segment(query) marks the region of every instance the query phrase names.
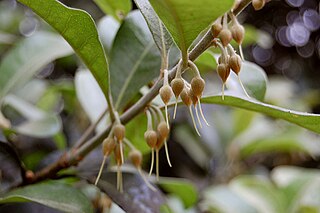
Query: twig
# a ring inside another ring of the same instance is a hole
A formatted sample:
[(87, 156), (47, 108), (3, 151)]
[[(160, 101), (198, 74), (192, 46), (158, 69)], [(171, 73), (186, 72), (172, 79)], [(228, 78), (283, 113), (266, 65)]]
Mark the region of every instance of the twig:
[[(73, 166), (80, 162), (86, 155), (100, 144), (102, 143), (103, 139), (107, 137), (111, 128), (110, 124), (104, 131), (90, 139), (78, 149), (69, 151), (56, 162), (52, 164), (40, 171), (35, 174), (33, 178), (28, 181), (28, 183), (32, 183), (55, 176), (57, 172), (63, 169), (68, 167)], [(163, 84), (163, 79), (160, 79), (150, 90), (150, 91), (141, 98), (131, 107), (124, 113), (120, 117), (121, 123), (125, 124), (142, 112), (147, 105), (155, 98), (159, 90)], [(212, 43), (213, 37), (210, 29), (198, 43), (189, 53), (189, 60), (193, 61), (203, 53)], [(235, 10), (233, 11), (235, 15), (239, 14), (252, 0), (243, 0)], [(176, 73), (177, 69), (177, 64), (169, 72), (169, 82), (173, 79)], [(112, 107), (110, 115), (114, 116), (112, 112)], [(112, 105), (108, 100), (108, 105)]]

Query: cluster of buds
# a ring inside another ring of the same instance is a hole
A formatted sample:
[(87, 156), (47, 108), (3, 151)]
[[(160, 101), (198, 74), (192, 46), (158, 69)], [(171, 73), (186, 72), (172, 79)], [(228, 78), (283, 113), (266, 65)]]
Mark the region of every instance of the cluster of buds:
[[(199, 111), (205, 123), (208, 125), (208, 123), (205, 118), (202, 111), (201, 106), (200, 100), (202, 96), (205, 86), (205, 81), (201, 76), (199, 71), (197, 67), (193, 62), (189, 60), (187, 64), (187, 67), (183, 67), (181, 61), (178, 66), (175, 78), (171, 82), (169, 86), (167, 72), (164, 72), (164, 83), (162, 87), (159, 92), (161, 98), (165, 105), (166, 106), (173, 95), (175, 96), (176, 101), (174, 109), (173, 119), (175, 119), (177, 108), (177, 103), (180, 96), (183, 103), (188, 107), (193, 123), (195, 129), (198, 135), (200, 136), (193, 114), (192, 106), (193, 106), (199, 125), (202, 129), (202, 124), (200, 120)], [(194, 75), (190, 83), (183, 79), (182, 74), (185, 70), (189, 69), (189, 68), (193, 71)], [(166, 111), (166, 115), (168, 114)]]
[(148, 146), (151, 148), (151, 164), (149, 174), (150, 176), (152, 172), (154, 165), (154, 153), (156, 153), (156, 175), (157, 181), (159, 178), (159, 151), (164, 145), (165, 149), (168, 163), (170, 167), (172, 166), (170, 161), (168, 149), (167, 144), (167, 139), (169, 135), (170, 131), (170, 130), (164, 118), (162, 113), (158, 107), (154, 106), (150, 106), (146, 111), (147, 119), (147, 129), (145, 133), (144, 132), (144, 137)]
[(125, 126), (120, 122), (118, 114), (116, 115), (116, 119), (115, 123), (110, 132), (108, 137), (104, 140), (102, 144), (103, 160), (97, 177), (95, 183), (96, 186), (101, 176), (106, 159), (113, 153), (114, 157), (117, 167), (117, 190), (123, 192), (122, 176), (121, 167), (124, 163), (124, 152), (125, 144), (130, 148), (129, 157), (132, 163), (137, 169), (145, 182), (152, 190), (156, 190), (146, 179), (143, 174), (141, 168), (142, 159), (142, 155), (140, 151), (135, 148), (132, 144), (125, 136)]
[[(227, 23), (228, 18), (227, 13), (223, 17), (223, 26), (221, 23), (222, 17), (218, 18), (216, 22), (212, 26), (211, 30), (214, 37), (213, 45), (218, 47), (221, 51), (221, 55), (218, 60), (217, 72), (220, 77), (222, 81), (222, 99), (224, 99), (224, 90), (226, 82), (230, 74), (230, 68), (238, 77), (239, 82), (245, 94), (249, 97), (240, 79), (239, 75), (241, 68), (243, 57), (242, 49), (241, 46), (244, 38), (245, 32), (244, 27), (240, 24), (232, 12), (230, 15), (232, 21), (230, 29)], [(230, 43), (233, 38), (239, 46), (239, 50), (241, 57), (237, 54), (233, 48)]]

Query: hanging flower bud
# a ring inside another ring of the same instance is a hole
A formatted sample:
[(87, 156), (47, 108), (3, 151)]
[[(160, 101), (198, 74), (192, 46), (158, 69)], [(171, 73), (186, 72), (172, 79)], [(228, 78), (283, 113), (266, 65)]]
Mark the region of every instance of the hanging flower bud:
[(113, 133), (117, 140), (119, 141), (123, 141), (123, 140), (125, 136), (125, 126), (121, 124), (116, 124), (114, 127)]
[(187, 89), (185, 88), (184, 88), (180, 95), (181, 99), (186, 106), (190, 106), (192, 103), (192, 101), (189, 95), (189, 93)]
[(245, 32), (245, 31), (244, 27), (237, 22), (231, 27), (231, 31), (233, 39), (240, 45), (242, 44), (244, 38)]
[(184, 82), (182, 78), (174, 78), (171, 82), (171, 87), (174, 94), (176, 98), (179, 96), (182, 91), (184, 87)]
[(142, 159), (142, 155), (140, 151), (136, 149), (134, 149), (129, 152), (129, 157), (133, 165), (137, 168), (141, 168)]
[(105, 156), (109, 156), (113, 151), (115, 149), (116, 143), (113, 138), (106, 138), (103, 142), (103, 155)]
[(204, 79), (199, 76), (195, 77), (194, 77), (191, 82), (191, 88), (192, 92), (195, 96), (199, 98), (200, 97), (201, 97), (205, 86), (205, 82)]
[(119, 166), (123, 164), (121, 151), (121, 147), (118, 143), (115, 147), (114, 152), (114, 157), (117, 164)]
[(265, 4), (265, 0), (253, 0), (252, 3), (253, 6), (255, 10), (259, 10), (263, 8)]
[(168, 85), (164, 85), (164, 87), (163, 85), (159, 91), (160, 96), (165, 105), (169, 102), (172, 96), (172, 92), (173, 94), (171, 87)]
[(154, 148), (157, 142), (157, 132), (153, 130), (148, 130), (144, 133), (144, 137), (147, 143), (150, 148)]
[(170, 131), (168, 127), (165, 122), (160, 122), (157, 128), (158, 131), (161, 137), (165, 139), (168, 137)]
[(238, 75), (241, 69), (242, 61), (240, 56), (236, 54), (234, 54), (230, 57), (229, 62), (229, 66), (233, 71), (234, 73)]
[(195, 95), (193, 90), (191, 88), (189, 91), (189, 96), (194, 106), (198, 103), (199, 98)]
[(219, 22), (220, 21), (216, 22), (212, 25), (211, 30), (212, 34), (214, 38), (218, 37), (218, 36), (220, 33), (222, 29), (223, 28), (221, 23)]
[(219, 64), (217, 68), (217, 71), (219, 75), (223, 82), (224, 83), (226, 82), (230, 74), (230, 69), (228, 65), (223, 63), (221, 64)]
[(227, 28), (223, 28), (225, 29), (222, 29), (219, 35), (219, 37), (223, 46), (225, 47), (226, 46), (230, 43), (232, 39), (232, 35), (231, 31)]

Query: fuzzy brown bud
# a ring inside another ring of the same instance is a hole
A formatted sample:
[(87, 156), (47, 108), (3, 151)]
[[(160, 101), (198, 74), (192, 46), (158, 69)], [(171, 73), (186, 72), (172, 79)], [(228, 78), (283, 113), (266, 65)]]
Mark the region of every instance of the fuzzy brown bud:
[(164, 87), (163, 85), (159, 91), (160, 96), (162, 100), (165, 103), (163, 104), (167, 104), (170, 100), (172, 96), (172, 92), (173, 94), (171, 87), (168, 85), (164, 85)]
[(171, 83), (171, 87), (174, 94), (176, 98), (180, 95), (184, 87), (184, 82), (182, 78), (176, 78), (172, 80)]
[(230, 30), (226, 28), (224, 29), (222, 29), (219, 35), (219, 37), (223, 46), (226, 46), (231, 42), (232, 38), (232, 34)]
[(242, 61), (239, 55), (235, 54), (231, 56), (229, 60), (229, 66), (233, 71), (234, 73), (238, 75), (241, 69)]
[(144, 133), (144, 137), (147, 143), (150, 148), (154, 148), (157, 142), (157, 132), (153, 130), (149, 130)]
[(194, 106), (195, 105), (196, 105), (199, 99), (194, 93), (194, 92), (191, 88), (189, 91), (189, 96)]
[(159, 132), (157, 135), (157, 139), (156, 148), (159, 149), (162, 147), (165, 141), (165, 137), (164, 139), (160, 134)]
[(189, 93), (187, 89), (185, 88), (184, 88), (180, 95), (181, 99), (186, 106), (190, 106), (192, 103), (192, 101), (190, 97), (189, 98)]
[(195, 77), (194, 77), (191, 82), (191, 87), (193, 94), (197, 97), (201, 97), (205, 86), (205, 82), (204, 79), (199, 76)]
[(253, 0), (252, 3), (253, 6), (255, 10), (259, 10), (263, 8), (265, 4), (265, 0)]
[(242, 44), (244, 38), (245, 32), (245, 30), (243, 26), (237, 23), (235, 24), (231, 27), (231, 31), (233, 39), (240, 45)]
[(123, 140), (125, 136), (125, 126), (121, 124), (116, 124), (114, 127), (113, 133), (117, 140), (119, 141), (123, 141)]
[(226, 82), (230, 74), (230, 69), (228, 65), (223, 63), (224, 64), (219, 64), (217, 68), (217, 71), (220, 77), (224, 83)]
[(218, 37), (218, 36), (220, 33), (223, 27), (222, 27), (221, 23), (217, 23), (217, 22), (213, 24), (211, 28), (211, 31), (214, 38)]
[(161, 137), (166, 138), (168, 137), (170, 131), (166, 123), (166, 122), (163, 121), (159, 123), (157, 129)]
[(108, 156), (112, 153), (116, 146), (116, 143), (113, 138), (106, 138), (103, 142), (102, 147), (103, 145), (103, 154), (104, 156)]
[(131, 150), (129, 153), (129, 157), (132, 163), (135, 167), (139, 168), (141, 167), (142, 159), (142, 155), (140, 151), (135, 149)]

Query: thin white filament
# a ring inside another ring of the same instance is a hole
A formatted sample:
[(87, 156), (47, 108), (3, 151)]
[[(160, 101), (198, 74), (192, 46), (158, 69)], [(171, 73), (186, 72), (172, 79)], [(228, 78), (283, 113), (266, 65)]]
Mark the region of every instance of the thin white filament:
[(174, 110), (173, 119), (175, 119), (177, 110), (177, 107), (178, 99), (176, 99)]
[(96, 186), (101, 176), (105, 162), (106, 162), (107, 156), (104, 156), (103, 159), (99, 172), (95, 182), (95, 184)]
[(156, 180), (159, 181), (159, 149), (156, 149)]
[(223, 83), (222, 88), (222, 100), (224, 100), (224, 95), (225, 83)]
[(124, 162), (124, 158), (123, 149), (122, 141), (119, 142), (120, 148), (120, 152), (121, 160), (121, 164), (125, 163)]
[(144, 175), (141, 170), (141, 168), (138, 168), (138, 171), (143, 180), (147, 186), (149, 188), (153, 191), (156, 191), (156, 188), (151, 184), (149, 182)]
[(151, 176), (153, 170), (154, 164), (154, 150), (152, 147), (151, 154), (151, 163), (150, 167), (149, 176)]
[(238, 74), (238, 79), (240, 86), (241, 84), (242, 89), (247, 97), (250, 98), (250, 97), (247, 92), (241, 80), (239, 75)]
[(167, 161), (170, 167), (172, 167), (172, 165), (170, 159), (168, 150), (167, 141), (165, 140), (164, 142), (166, 155), (167, 159)]
[(166, 122), (168, 129), (169, 127), (169, 121), (168, 110), (167, 105), (165, 105), (165, 110)]
[(197, 128), (194, 117), (192, 111), (191, 106), (187, 107), (189, 108), (189, 110), (192, 120), (193, 124), (197, 134), (201, 137), (201, 136)]
[(196, 115), (200, 128), (202, 128), (202, 124), (200, 119), (196, 105), (194, 105), (194, 110), (195, 108)]
[(210, 126), (205, 117), (203, 113), (200, 101), (200, 98), (198, 102), (198, 106), (199, 108), (200, 114), (202, 118), (208, 127), (209, 126)]

